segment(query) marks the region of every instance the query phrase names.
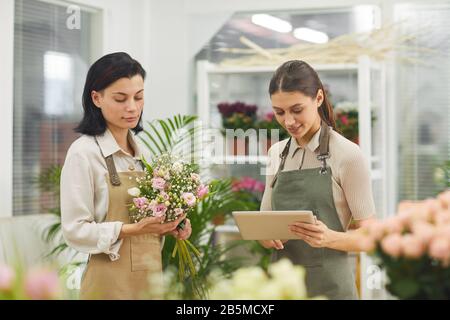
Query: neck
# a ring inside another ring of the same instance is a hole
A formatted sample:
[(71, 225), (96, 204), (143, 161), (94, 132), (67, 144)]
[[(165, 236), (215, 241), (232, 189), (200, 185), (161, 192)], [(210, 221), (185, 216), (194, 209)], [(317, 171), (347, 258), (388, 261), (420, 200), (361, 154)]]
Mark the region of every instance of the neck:
[(303, 147), (307, 145), (315, 134), (318, 132), (321, 126), (321, 121), (320, 116), (317, 122), (316, 120), (316, 122), (306, 134), (301, 138), (300, 139), (296, 138), (296, 140), (299, 146)]
[(108, 128), (112, 134), (118, 144), (122, 149), (126, 151), (130, 151), (131, 148), (130, 148), (128, 140), (128, 129), (124, 129), (111, 126), (108, 126)]

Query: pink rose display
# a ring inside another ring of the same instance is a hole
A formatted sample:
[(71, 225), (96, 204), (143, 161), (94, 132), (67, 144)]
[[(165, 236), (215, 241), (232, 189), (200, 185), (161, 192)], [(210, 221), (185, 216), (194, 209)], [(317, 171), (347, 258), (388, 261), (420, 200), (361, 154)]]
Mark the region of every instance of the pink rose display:
[(450, 244), (450, 213), (449, 206), (450, 190), (438, 195), (435, 199), (431, 198), (421, 201), (402, 201), (398, 206), (397, 214), (384, 220), (369, 221), (362, 226), (364, 235), (361, 241), (361, 247), (365, 248), (379, 258), (378, 262), (386, 271), (389, 281), (387, 288), (392, 294), (400, 298), (411, 299), (450, 299)]

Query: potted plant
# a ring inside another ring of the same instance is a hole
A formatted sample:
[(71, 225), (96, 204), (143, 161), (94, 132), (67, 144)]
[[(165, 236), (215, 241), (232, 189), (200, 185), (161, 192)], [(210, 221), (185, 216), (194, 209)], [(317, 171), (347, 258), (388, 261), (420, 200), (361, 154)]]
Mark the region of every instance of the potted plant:
[[(230, 103), (224, 102), (218, 104), (218, 109), (222, 117), (222, 128), (223, 126), (222, 134), (226, 136), (226, 129), (230, 129), (234, 130), (241, 129), (245, 132), (246, 130), (255, 128), (256, 114), (258, 107), (255, 105), (250, 105), (237, 101), (238, 102)], [(248, 141), (244, 138), (234, 136), (230, 139), (232, 154), (235, 155), (244, 155), (248, 154)]]

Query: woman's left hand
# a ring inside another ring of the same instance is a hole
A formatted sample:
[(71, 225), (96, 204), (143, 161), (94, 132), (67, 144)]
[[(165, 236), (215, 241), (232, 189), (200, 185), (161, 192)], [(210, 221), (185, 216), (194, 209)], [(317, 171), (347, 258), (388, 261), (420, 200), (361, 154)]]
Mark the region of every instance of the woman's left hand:
[(332, 231), (321, 221), (317, 220), (316, 224), (312, 224), (300, 222), (296, 222), (290, 225), (289, 226), (290, 231), (303, 240), (311, 246), (317, 248), (326, 247), (330, 240), (331, 235)]
[(191, 225), (190, 220), (186, 218), (186, 220), (183, 229), (178, 229), (178, 228), (170, 232), (171, 236), (172, 234), (176, 239), (181, 240), (185, 240), (189, 238), (192, 232), (192, 228)]

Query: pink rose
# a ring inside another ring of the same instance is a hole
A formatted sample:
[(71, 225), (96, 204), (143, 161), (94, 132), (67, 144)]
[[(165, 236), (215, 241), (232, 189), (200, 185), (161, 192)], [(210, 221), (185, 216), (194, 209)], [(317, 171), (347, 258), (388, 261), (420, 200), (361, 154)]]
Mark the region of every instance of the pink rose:
[(439, 225), (450, 224), (450, 211), (446, 210), (440, 210), (434, 213), (434, 217), (433, 219), (436, 225)]
[(435, 234), (435, 227), (431, 224), (426, 222), (418, 221), (420, 222), (413, 223), (411, 229), (414, 236), (421, 240), (423, 244), (428, 245), (428, 244), (431, 240)]
[(404, 220), (402, 217), (394, 216), (386, 219), (384, 222), (385, 227), (388, 233), (400, 233), (403, 231), (404, 227)]
[(182, 196), (183, 200), (187, 203), (187, 205), (191, 207), (195, 205), (196, 201), (196, 197), (191, 193), (183, 193)]
[(155, 189), (162, 190), (164, 190), (165, 185), (166, 181), (162, 178), (158, 177), (151, 179), (152, 183), (152, 187)]
[(14, 270), (8, 266), (4, 265), (0, 265), (0, 292), (3, 291), (7, 291), (11, 289), (12, 287), (15, 276)]
[(450, 209), (450, 189), (446, 191), (439, 194), (438, 197), (437, 197), (439, 201), (442, 208), (445, 209)]
[(197, 190), (197, 194), (198, 198), (202, 199), (203, 198), (207, 195), (209, 190), (208, 187), (209, 186), (200, 185)]
[(344, 125), (348, 125), (349, 121), (347, 115), (342, 115), (340, 118), (340, 119), (343, 124)]
[(166, 211), (167, 211), (167, 207), (163, 204), (158, 204), (154, 206), (152, 210), (155, 217), (160, 217), (164, 215), (165, 215)]
[(260, 181), (256, 181), (254, 186), (254, 190), (258, 192), (264, 192), (265, 188), (265, 184), (264, 183)]
[(148, 204), (148, 199), (144, 197), (138, 197), (140, 198), (135, 198), (134, 197), (133, 202), (136, 208), (138, 208), (140, 210), (145, 210), (147, 207), (149, 203)]
[(441, 261), (445, 264), (447, 264), (450, 258), (450, 242), (448, 238), (440, 236), (441, 237), (435, 237), (431, 242), (429, 248), (429, 255), (434, 258)]
[(448, 225), (441, 225), (436, 227), (435, 230), (435, 235), (438, 237), (446, 237), (450, 239), (450, 224), (446, 224)]
[(272, 112), (268, 112), (264, 115), (263, 119), (268, 122), (271, 122), (272, 121), (274, 117), (274, 113)]
[(395, 233), (387, 236), (381, 241), (381, 246), (384, 252), (389, 255), (393, 257), (397, 257), (400, 255), (402, 246), (402, 238), (399, 234)]
[(402, 251), (405, 257), (416, 259), (421, 257), (424, 253), (425, 249), (425, 247), (422, 241), (419, 237), (409, 234), (403, 236), (401, 242), (402, 240), (401, 246), (402, 244)]
[[(419, 220), (428, 221), (431, 219), (431, 215), (432, 209), (429, 204), (427, 205), (426, 206), (424, 201), (402, 201), (399, 205), (398, 207), (398, 211), (403, 214), (408, 215), (409, 215), (410, 219), (411, 220), (415, 220), (415, 221)], [(407, 213), (403, 213), (405, 210)]]
[(61, 294), (61, 289), (58, 276), (56, 272), (52, 272), (44, 269), (37, 269), (29, 272), (25, 280), (25, 291), (28, 297), (34, 300), (53, 299), (58, 298)]

